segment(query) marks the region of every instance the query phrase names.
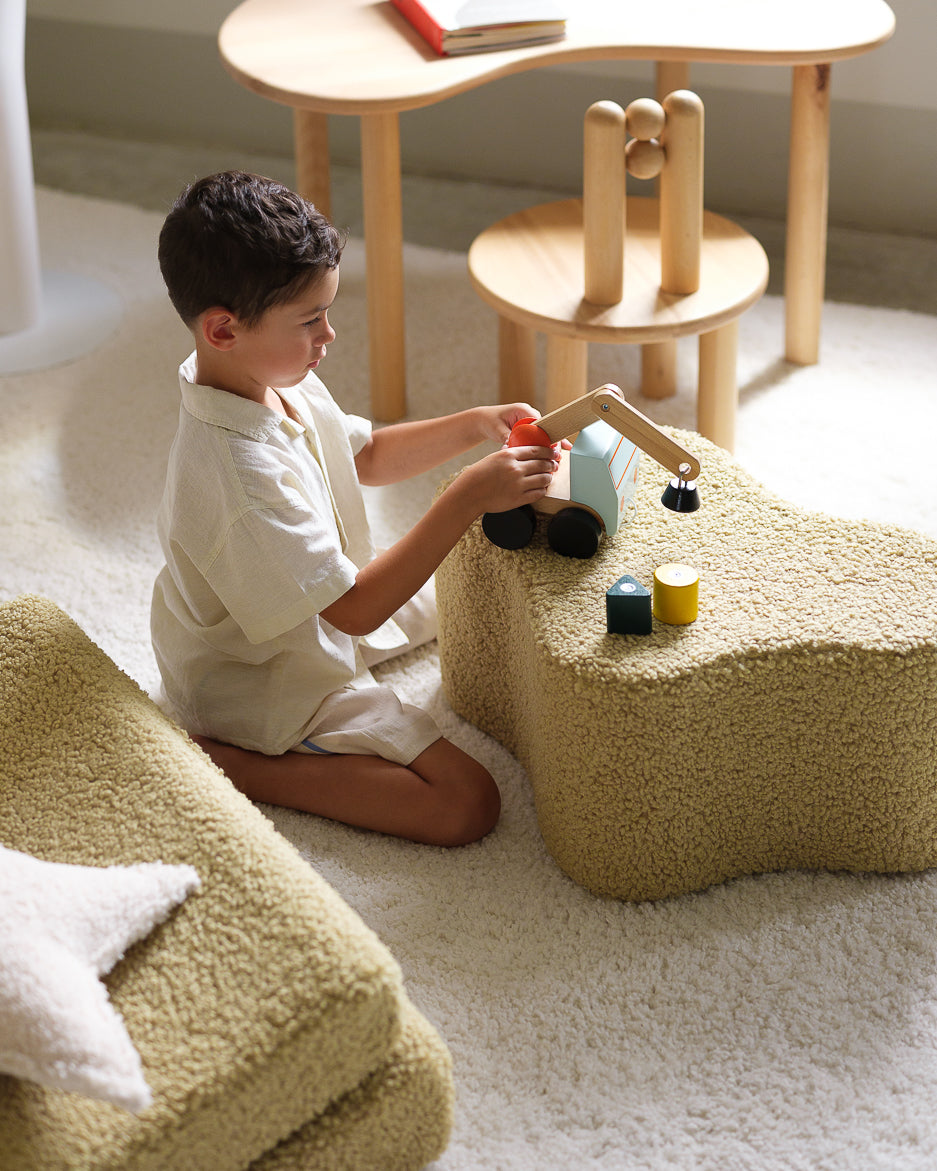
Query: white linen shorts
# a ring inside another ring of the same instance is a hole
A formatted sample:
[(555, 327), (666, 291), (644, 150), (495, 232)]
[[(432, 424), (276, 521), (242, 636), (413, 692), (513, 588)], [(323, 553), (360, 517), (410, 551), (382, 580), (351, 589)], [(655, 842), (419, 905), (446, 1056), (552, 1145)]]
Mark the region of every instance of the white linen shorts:
[(434, 720), (424, 711), (400, 700), (392, 688), (374, 681), (367, 683), (361, 679), (327, 696), (320, 706), (301, 743), (291, 750), (299, 753), (376, 755), (402, 765), (408, 765), (442, 735)]
[[(392, 688), (377, 682), (366, 671), (351, 684), (327, 696), (318, 709), (312, 722), (306, 729), (303, 741), (291, 750), (303, 753), (338, 753), (376, 755), (407, 766), (442, 734), (431, 717), (417, 707), (401, 701)], [(359, 648), (363, 660), (368, 668), (432, 640), (436, 635), (436, 619), (434, 585), (432, 578), (422, 590), (396, 613), (394, 618), (407, 640), (406, 645), (387, 650), (361, 644)]]

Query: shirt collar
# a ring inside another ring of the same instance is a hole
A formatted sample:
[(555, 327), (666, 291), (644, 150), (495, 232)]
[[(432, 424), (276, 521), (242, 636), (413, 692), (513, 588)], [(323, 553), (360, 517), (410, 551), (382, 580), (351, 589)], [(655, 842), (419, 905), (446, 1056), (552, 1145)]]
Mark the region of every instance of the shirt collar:
[(304, 426), (254, 401), (230, 392), (196, 383), (196, 356), (194, 352), (179, 368), (179, 377), (183, 406), (191, 415), (208, 424), (230, 430), (264, 443), (282, 426), (295, 435), (305, 432)]

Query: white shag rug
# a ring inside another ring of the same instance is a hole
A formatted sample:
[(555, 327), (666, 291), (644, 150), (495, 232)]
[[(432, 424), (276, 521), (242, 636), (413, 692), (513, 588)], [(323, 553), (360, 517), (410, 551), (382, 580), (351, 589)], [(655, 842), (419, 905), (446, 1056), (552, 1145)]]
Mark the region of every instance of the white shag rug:
[[(504, 814), (498, 829), (484, 842), (455, 852), (420, 847), (269, 807), (263, 811), (378, 933), (401, 963), (412, 998), (444, 1035), (454, 1055), (458, 1095), (456, 1130), (438, 1171), (692, 1168), (698, 1170), (932, 1169), (937, 1163), (937, 873), (889, 878), (796, 873), (754, 877), (658, 904), (630, 905), (596, 897), (567, 880), (544, 852), (523, 771), (502, 748), (447, 710), (434, 645), (389, 664), (383, 673), (412, 701), (426, 705), (449, 736), (487, 764), (503, 788)], [(102, 278), (125, 298), (122, 326), (104, 345), (66, 365), (0, 379), (0, 598), (36, 591), (59, 603), (144, 689), (157, 683), (148, 637), (148, 597), (160, 560), (153, 519), (178, 408), (175, 370), (189, 344), (165, 297), (154, 258), (160, 215), (40, 190), (41, 239), (48, 264)], [(767, 297), (741, 321), (739, 459), (770, 488), (808, 508), (905, 524), (937, 536), (937, 516), (928, 459), (937, 426), (937, 322), (920, 314), (827, 304), (820, 366), (793, 368), (781, 360), (783, 305)], [(470, 291), (461, 255), (406, 248), (410, 412), (423, 416), (495, 399), (495, 319)], [(367, 366), (362, 247), (350, 242), (333, 319), (339, 333), (321, 374), (347, 409), (367, 413)], [(445, 468), (411, 485), (369, 493), (378, 539), (393, 539), (425, 507)], [(607, 346), (593, 352), (593, 382), (634, 382), (636, 356)], [(661, 422), (693, 426), (695, 399), (689, 391), (662, 405), (634, 400)]]

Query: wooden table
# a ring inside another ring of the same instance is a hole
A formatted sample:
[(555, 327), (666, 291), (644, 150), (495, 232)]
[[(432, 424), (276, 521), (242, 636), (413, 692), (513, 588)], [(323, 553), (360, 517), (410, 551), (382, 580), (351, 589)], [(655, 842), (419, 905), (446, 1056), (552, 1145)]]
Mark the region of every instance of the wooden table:
[(245, 0), (223, 23), (218, 42), (224, 65), (248, 90), (293, 108), (298, 188), (324, 210), (329, 209), (328, 114), (360, 116), (369, 325), (372, 409), (378, 420), (398, 419), (406, 410), (399, 113), (431, 105), (509, 74), (560, 63), (611, 59), (656, 61), (658, 95), (688, 85), (690, 62), (712, 62), (790, 66), (793, 70), (785, 274), (787, 359), (804, 365), (817, 362), (825, 270), (828, 188), (831, 63), (868, 52), (886, 42), (894, 31), (894, 15), (884, 0), (719, 0), (672, 0), (665, 6), (621, 0), (576, 0), (564, 40), (555, 44), (452, 58), (438, 58), (387, 0)]

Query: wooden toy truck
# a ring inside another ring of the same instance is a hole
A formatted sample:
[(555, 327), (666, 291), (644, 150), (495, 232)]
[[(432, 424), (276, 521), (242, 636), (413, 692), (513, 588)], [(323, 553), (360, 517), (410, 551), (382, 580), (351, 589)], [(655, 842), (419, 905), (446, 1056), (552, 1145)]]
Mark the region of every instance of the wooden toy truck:
[(571, 450), (562, 452), (560, 466), (546, 495), (534, 504), (506, 512), (485, 514), (482, 528), (490, 541), (503, 549), (520, 549), (533, 538), (537, 513), (548, 515), (547, 540), (556, 553), (586, 559), (595, 553), (604, 533), (615, 534), (633, 499), (642, 449), (675, 476), (661, 500), (676, 511), (694, 511), (700, 502), (694, 485), (700, 469), (699, 460), (624, 400), (619, 387), (606, 384), (540, 418), (521, 420), (513, 429), (508, 441), (509, 446), (543, 445), (552, 446), (579, 431)]

